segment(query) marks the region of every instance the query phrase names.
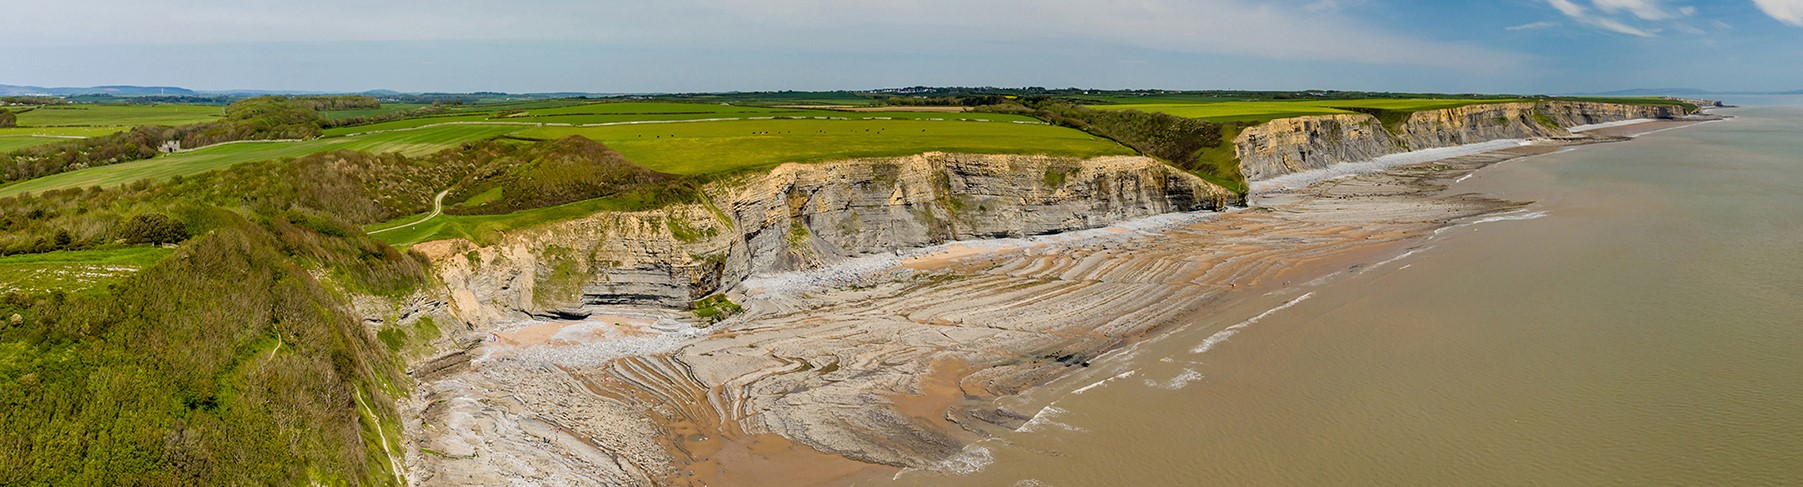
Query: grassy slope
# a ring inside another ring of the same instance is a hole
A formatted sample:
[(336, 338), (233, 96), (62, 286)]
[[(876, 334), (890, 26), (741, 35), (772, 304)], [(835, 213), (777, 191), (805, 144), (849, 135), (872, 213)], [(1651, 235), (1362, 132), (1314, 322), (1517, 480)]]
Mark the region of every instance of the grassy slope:
[(848, 158), (909, 155), (929, 151), (1093, 156), (1132, 153), (1113, 142), (1070, 129), (1041, 125), (988, 122), (940, 122), (905, 120), (748, 120), (723, 122), (633, 125), (594, 127), (544, 127), (522, 130), (515, 135), (548, 139), (579, 135), (603, 142), (635, 162), (661, 172), (690, 175), (718, 173), (773, 166), (786, 162), (808, 162)]
[(99, 185), (115, 185), (142, 179), (163, 179), (180, 175), (190, 175), (247, 162), (299, 156), (340, 149), (349, 149), (376, 152), (399, 152), (411, 155), (422, 155), (451, 147), (459, 143), (506, 134), (522, 128), (517, 126), (491, 125), (463, 125), (384, 133), (353, 137), (327, 138), (296, 142), (253, 142), (225, 145), (184, 153), (58, 174), (0, 187), (0, 196), (9, 196), (21, 193)]

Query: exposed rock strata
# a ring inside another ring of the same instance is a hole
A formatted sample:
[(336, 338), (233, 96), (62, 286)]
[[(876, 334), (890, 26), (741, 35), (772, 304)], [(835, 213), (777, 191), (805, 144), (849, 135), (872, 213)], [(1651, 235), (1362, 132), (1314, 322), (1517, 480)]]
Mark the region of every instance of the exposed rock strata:
[(1384, 155), (1414, 150), (1454, 146), (1505, 139), (1525, 139), (1570, 136), (1565, 127), (1635, 119), (1669, 119), (1687, 115), (1681, 107), (1582, 102), (1542, 102), (1485, 104), (1416, 112), (1389, 129), (1374, 116), (1362, 114), (1310, 116), (1276, 120), (1243, 130), (1234, 140), (1243, 173), (1249, 180), (1256, 181), (1308, 170), (1321, 169), (1334, 164), (1368, 160)]
[(456, 312), (479, 327), (529, 317), (578, 317), (599, 306), (634, 304), (686, 307), (691, 301), (735, 284), (751, 273), (806, 269), (852, 257), (966, 239), (1036, 235), (1090, 228), (1158, 214), (1222, 208), (1238, 199), (1231, 192), (1146, 157), (1105, 157), (1085, 160), (1035, 156), (992, 156), (931, 153), (911, 157), (781, 166), (764, 175), (746, 176), (707, 187), (710, 202), (636, 213), (608, 212), (501, 236), (498, 244), (480, 248), (459, 239), (415, 246), (434, 257)]

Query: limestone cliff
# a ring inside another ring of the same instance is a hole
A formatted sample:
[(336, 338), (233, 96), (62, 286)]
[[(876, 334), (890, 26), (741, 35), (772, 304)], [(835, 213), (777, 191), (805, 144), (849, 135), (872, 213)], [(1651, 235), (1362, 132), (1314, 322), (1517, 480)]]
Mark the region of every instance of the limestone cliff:
[(535, 316), (582, 316), (592, 306), (618, 304), (685, 306), (694, 299), (733, 285), (752, 273), (812, 268), (852, 257), (964, 239), (1035, 235), (1090, 228), (1162, 213), (1222, 208), (1238, 197), (1229, 191), (1147, 157), (1070, 158), (929, 153), (910, 157), (781, 166), (766, 174), (749, 175), (708, 185), (708, 202), (643, 212), (609, 212), (506, 234), (496, 245), (478, 247), (464, 240), (429, 242), (415, 247), (430, 256), (449, 290), (454, 312), (477, 325)]
[(1324, 168), (1334, 164), (1367, 160), (1383, 155), (1413, 150), (1453, 146), (1497, 140), (1569, 136), (1568, 127), (1641, 118), (1676, 118), (1687, 114), (1682, 107), (1583, 102), (1550, 101), (1535, 103), (1505, 103), (1472, 105), (1412, 113), (1391, 127), (1385, 127), (1376, 116), (1361, 114), (1310, 116), (1276, 120), (1243, 130), (1234, 140), (1242, 171), (1248, 180), (1256, 181), (1301, 171)]

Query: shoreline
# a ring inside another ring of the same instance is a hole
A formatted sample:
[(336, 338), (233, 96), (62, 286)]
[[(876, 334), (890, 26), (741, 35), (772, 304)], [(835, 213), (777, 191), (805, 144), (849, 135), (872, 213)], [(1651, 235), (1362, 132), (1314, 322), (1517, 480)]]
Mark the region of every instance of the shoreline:
[[(1453, 182), (1489, 165), (1593, 143), (1627, 140), (1604, 132), (1603, 136), (1540, 141), (1476, 153), (1449, 152), (1450, 158), (1379, 165), (1380, 171), (1318, 179), (1301, 188), (1260, 193), (1253, 208), (1220, 213), (1161, 215), (1150, 226), (1100, 229), (1024, 239), (960, 242), (785, 276), (759, 276), (731, 291), (747, 312), (710, 328), (668, 353), (620, 359), (603, 364), (499, 359), (421, 383), (421, 397), (450, 406), (422, 413), (422, 423), (496, 431), (523, 430), (540, 441), (441, 434), (410, 442), (409, 462), (419, 481), (508, 479), (502, 460), (528, 463), (539, 481), (631, 482), (640, 478), (673, 485), (730, 485), (777, 482), (793, 485), (825, 485), (981, 467), (983, 439), (1046, 422), (1058, 398), (1133, 375), (1125, 367), (1137, 344), (1168, 338), (1261, 299), (1295, 303), (1300, 283), (1316, 284), (1395, 261), (1442, 229), (1517, 210), (1527, 204), (1447, 191)], [(435, 459), (416, 453), (423, 449), (454, 454)]]

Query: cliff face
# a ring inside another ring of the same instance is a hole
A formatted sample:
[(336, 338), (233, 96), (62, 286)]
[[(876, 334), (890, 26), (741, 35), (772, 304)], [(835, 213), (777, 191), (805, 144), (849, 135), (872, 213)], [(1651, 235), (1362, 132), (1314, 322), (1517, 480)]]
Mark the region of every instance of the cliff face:
[(1251, 182), (1302, 171), (1325, 168), (1333, 164), (1369, 160), (1386, 154), (1499, 140), (1566, 136), (1568, 127), (1640, 118), (1674, 118), (1686, 115), (1681, 107), (1557, 101), (1553, 102), (1485, 104), (1415, 112), (1388, 130), (1374, 116), (1362, 114), (1312, 116), (1276, 120), (1243, 130), (1234, 142), (1241, 161), (1242, 172)]
[(592, 305), (647, 304), (679, 306), (736, 283), (752, 273), (804, 269), (859, 256), (964, 239), (1022, 236), (1086, 229), (1163, 213), (1220, 208), (1237, 197), (1233, 193), (1150, 158), (1107, 157), (1084, 160), (1033, 156), (986, 156), (931, 153), (911, 157), (781, 166), (767, 174), (714, 183), (706, 189), (710, 202), (636, 213), (604, 213), (505, 235), (498, 244), (479, 248), (462, 239), (427, 243), (414, 247), (432, 257), (450, 293), (455, 312), (478, 325), (527, 316), (580, 316)]

